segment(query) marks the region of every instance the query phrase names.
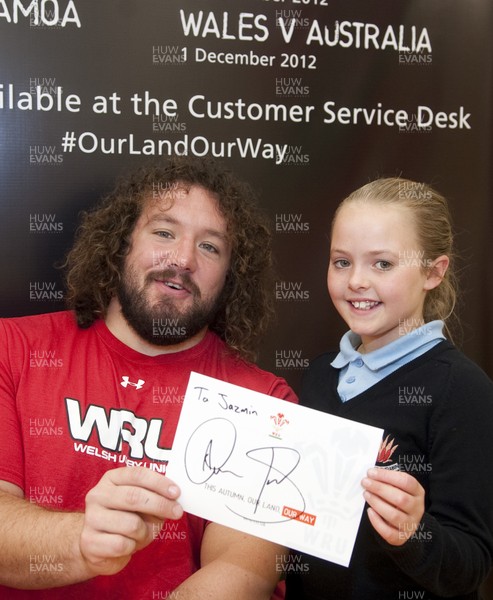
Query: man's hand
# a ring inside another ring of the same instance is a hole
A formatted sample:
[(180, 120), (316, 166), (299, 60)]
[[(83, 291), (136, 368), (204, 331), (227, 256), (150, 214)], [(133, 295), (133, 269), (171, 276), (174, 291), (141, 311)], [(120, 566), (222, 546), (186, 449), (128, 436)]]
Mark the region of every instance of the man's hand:
[(425, 493), (423, 488), (416, 479), (407, 473), (379, 468), (372, 468), (367, 472), (367, 477), (362, 480), (362, 485), (365, 490), (363, 494), (370, 507), (368, 511), (369, 520), (375, 529), (389, 544), (397, 546), (403, 545), (414, 533), (418, 527), (424, 513), (424, 501)]
[(80, 540), (80, 551), (88, 569), (95, 575), (109, 575), (119, 572), (130, 561), (132, 554), (151, 543), (160, 529), (165, 519), (179, 519), (183, 514), (183, 508), (175, 501), (180, 493), (179, 488), (168, 478), (142, 467), (123, 467), (106, 472), (99, 482), (86, 496), (86, 508)]

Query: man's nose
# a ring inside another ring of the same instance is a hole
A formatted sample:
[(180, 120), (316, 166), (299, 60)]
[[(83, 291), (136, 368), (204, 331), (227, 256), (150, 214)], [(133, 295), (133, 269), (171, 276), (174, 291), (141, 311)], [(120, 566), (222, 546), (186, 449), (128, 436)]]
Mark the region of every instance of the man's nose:
[(196, 267), (196, 252), (197, 250), (195, 242), (190, 238), (183, 238), (176, 241), (175, 247), (170, 258), (170, 265), (182, 270), (190, 271), (194, 271)]

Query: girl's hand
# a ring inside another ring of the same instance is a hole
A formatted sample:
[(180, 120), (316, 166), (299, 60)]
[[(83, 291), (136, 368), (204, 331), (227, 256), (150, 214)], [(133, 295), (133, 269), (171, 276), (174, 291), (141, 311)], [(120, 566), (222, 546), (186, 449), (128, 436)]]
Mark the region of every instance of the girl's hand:
[(371, 524), (383, 539), (392, 545), (399, 546), (404, 544), (416, 531), (424, 513), (424, 501), (425, 493), (423, 488), (415, 478), (405, 472), (389, 470), (382, 468), (372, 468), (367, 472), (367, 477), (362, 480), (362, 485), (365, 490), (363, 494), (370, 507), (367, 512)]

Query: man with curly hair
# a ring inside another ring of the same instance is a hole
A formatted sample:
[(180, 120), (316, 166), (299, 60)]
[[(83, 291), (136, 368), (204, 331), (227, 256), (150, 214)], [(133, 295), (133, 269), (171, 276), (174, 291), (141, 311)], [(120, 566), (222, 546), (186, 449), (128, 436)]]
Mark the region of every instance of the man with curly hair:
[(141, 169), (120, 182), (100, 206), (85, 215), (66, 263), (69, 312), (0, 320), (0, 596), (11, 598), (151, 599), (162, 598), (269, 599), (277, 582), (276, 563), (284, 548), (182, 512), (178, 486), (165, 475), (188, 378), (192, 370), (283, 399), (297, 401), (285, 381), (248, 362), (271, 314), (269, 280), (271, 262), (269, 230), (255, 207), (250, 189), (213, 161), (181, 158)]

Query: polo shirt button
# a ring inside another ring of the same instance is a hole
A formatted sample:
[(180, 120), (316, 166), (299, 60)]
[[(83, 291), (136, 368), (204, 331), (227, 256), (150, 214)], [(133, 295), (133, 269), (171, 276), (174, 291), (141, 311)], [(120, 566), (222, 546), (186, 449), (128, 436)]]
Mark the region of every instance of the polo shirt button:
[(354, 383), (356, 379), (354, 376), (351, 376), (346, 379), (346, 383)]
[(355, 366), (360, 367), (362, 367), (364, 363), (362, 359), (360, 358), (359, 358), (354, 361)]

